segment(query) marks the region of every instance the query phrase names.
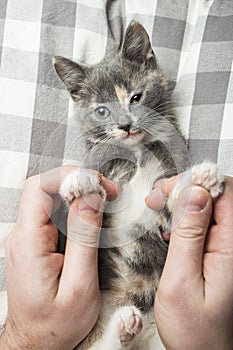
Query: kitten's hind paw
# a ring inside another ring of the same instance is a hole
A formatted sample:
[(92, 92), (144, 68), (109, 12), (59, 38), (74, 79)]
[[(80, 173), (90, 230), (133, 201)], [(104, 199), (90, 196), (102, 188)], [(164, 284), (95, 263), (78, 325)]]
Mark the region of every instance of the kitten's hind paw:
[(136, 308), (130, 308), (130, 310), (126, 309), (126, 310), (121, 311), (120, 318), (121, 319), (119, 329), (120, 336), (120, 340), (122, 343), (131, 341), (134, 337), (137, 334), (141, 331), (142, 327), (142, 323), (141, 316)]
[(132, 341), (135, 337), (142, 329), (142, 320), (141, 313), (136, 307), (132, 306), (126, 306), (118, 309), (114, 314), (111, 319), (109, 327), (108, 332), (114, 336), (114, 334), (117, 336), (121, 344), (124, 344)]
[(83, 168), (79, 168), (81, 169), (76, 170), (68, 175), (63, 182), (60, 188), (60, 194), (67, 202), (71, 202), (74, 199), (92, 192), (97, 192), (102, 198), (104, 201), (106, 198), (106, 192), (100, 182), (101, 178), (98, 173), (88, 171)]

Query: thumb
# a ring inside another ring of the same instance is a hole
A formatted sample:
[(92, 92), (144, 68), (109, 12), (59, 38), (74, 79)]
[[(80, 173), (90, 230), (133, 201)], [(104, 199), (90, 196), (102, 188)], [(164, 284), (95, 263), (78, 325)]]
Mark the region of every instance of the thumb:
[(99, 194), (92, 192), (83, 197), (74, 200), (71, 204), (68, 216), (67, 227), (68, 237), (68, 241), (72, 241), (85, 246), (92, 247), (98, 247), (98, 240), (99, 236), (100, 228), (102, 224), (103, 206), (103, 201)]
[(72, 290), (77, 288), (81, 288), (82, 285), (87, 286), (91, 283), (98, 285), (98, 271), (97, 267), (98, 251), (97, 253), (98, 242), (103, 213), (103, 201), (99, 194), (93, 192), (85, 196), (73, 200), (69, 210), (67, 226), (67, 240), (65, 253), (64, 264), (60, 281), (60, 286), (63, 290), (66, 289), (68, 293)]
[(188, 281), (189, 287), (192, 280), (195, 284), (198, 279), (202, 278), (202, 268), (203, 254), (205, 239), (209, 224), (212, 211), (212, 200), (208, 191), (199, 186), (192, 186), (194, 187), (185, 188), (181, 193), (173, 212), (172, 226), (172, 230), (169, 246), (168, 254), (162, 277), (162, 282), (167, 283), (171, 286), (177, 285), (179, 288), (184, 286), (184, 281)]

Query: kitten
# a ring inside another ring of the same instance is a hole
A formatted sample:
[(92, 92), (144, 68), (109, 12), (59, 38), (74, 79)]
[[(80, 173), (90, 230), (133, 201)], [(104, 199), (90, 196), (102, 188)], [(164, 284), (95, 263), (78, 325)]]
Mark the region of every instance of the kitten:
[[(148, 36), (143, 26), (133, 20), (128, 27), (120, 50), (114, 54), (108, 55), (98, 64), (91, 66), (82, 65), (61, 57), (55, 57), (54, 62), (55, 69), (70, 93), (76, 106), (79, 123), (86, 140), (86, 150), (89, 156), (86, 160), (86, 167), (96, 169), (108, 178), (122, 183), (121, 194), (115, 204), (106, 202), (103, 227), (100, 239), (99, 260), (99, 274), (102, 303), (99, 318), (95, 326), (88, 336), (76, 349), (141, 349), (163, 349), (157, 333), (153, 313), (154, 296), (167, 254), (167, 246), (160, 234), (170, 228), (169, 211), (166, 205), (162, 212), (157, 213), (146, 207), (144, 200), (156, 179), (173, 176), (191, 167), (184, 139), (181, 134), (175, 115), (172, 111), (171, 93), (168, 83), (159, 68)], [(61, 195), (69, 201), (88, 192), (96, 191), (105, 199), (106, 193), (98, 177), (83, 170), (72, 173), (64, 181), (60, 190)], [(223, 179), (215, 164), (204, 163), (193, 168), (191, 182), (205, 186), (214, 198), (222, 192)], [(168, 202), (168, 206), (171, 211), (174, 199), (178, 195), (182, 186), (177, 186)]]

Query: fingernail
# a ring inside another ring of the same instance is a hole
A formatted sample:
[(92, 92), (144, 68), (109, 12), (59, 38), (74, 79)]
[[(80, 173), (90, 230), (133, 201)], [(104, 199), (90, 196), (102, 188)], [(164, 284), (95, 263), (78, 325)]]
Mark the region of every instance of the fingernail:
[(208, 201), (209, 196), (207, 191), (203, 188), (199, 186), (195, 186), (187, 188), (182, 192), (182, 194), (180, 200), (180, 202), (181, 206), (186, 208), (188, 212), (199, 212), (203, 210), (206, 206)]
[(103, 201), (100, 195), (96, 193), (93, 192), (93, 193), (88, 194), (79, 199), (78, 207), (78, 211), (84, 213), (95, 214), (101, 211), (103, 205)]

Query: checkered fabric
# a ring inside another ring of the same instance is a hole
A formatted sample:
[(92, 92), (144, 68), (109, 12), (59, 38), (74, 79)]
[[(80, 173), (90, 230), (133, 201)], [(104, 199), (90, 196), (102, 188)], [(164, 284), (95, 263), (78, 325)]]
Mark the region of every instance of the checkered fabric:
[(124, 0), (0, 0), (0, 178), (0, 324), (4, 320), (6, 312), (6, 288), (4, 280), (4, 240), (15, 221), (23, 184), (26, 177), (62, 164), (65, 157), (65, 141), (68, 118), (72, 115), (71, 102), (64, 86), (56, 76), (51, 62), (53, 55), (60, 55), (90, 64), (98, 62), (105, 53), (117, 48), (127, 25), (133, 18), (144, 25), (152, 39), (152, 44), (160, 65), (174, 87), (174, 98), (177, 102), (177, 110), (185, 135), (189, 137), (190, 153), (194, 162), (208, 159), (219, 163), (226, 174), (233, 175), (233, 65), (233, 4), (232, 0)]

